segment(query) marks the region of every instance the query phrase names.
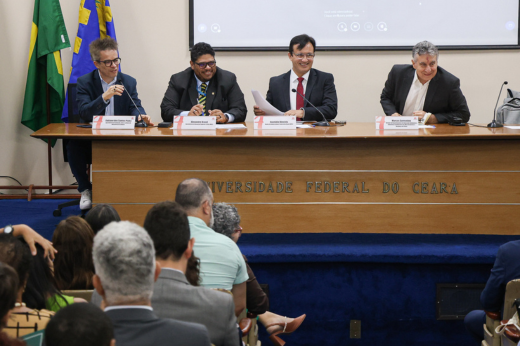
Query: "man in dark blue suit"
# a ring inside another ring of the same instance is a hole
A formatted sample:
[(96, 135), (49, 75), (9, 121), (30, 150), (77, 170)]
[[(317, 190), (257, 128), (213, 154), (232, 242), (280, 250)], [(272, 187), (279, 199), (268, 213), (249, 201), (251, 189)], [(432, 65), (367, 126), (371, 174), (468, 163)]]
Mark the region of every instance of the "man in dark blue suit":
[[(337, 114), (337, 98), (333, 75), (312, 68), (315, 55), (315, 40), (304, 33), (293, 38), (290, 43), (288, 56), (293, 65), (293, 69), (284, 74), (271, 78), (269, 84), (269, 89), (267, 93), (266, 100), (276, 108), (288, 115), (296, 116), (301, 121), (321, 121), (323, 118), (319, 111), (329, 120), (335, 118)], [(254, 112), (256, 116), (265, 115), (265, 112), (255, 105)], [(320, 110), (318, 111), (305, 100), (302, 95)], [(292, 92), (293, 89), (298, 92)]]
[[(77, 79), (77, 93), (76, 100), (78, 104), (80, 123), (90, 123), (95, 115), (134, 115), (138, 121), (141, 113), (144, 121), (152, 125), (150, 118), (142, 107), (136, 89), (136, 81), (133, 77), (119, 72), (120, 59), (118, 55), (118, 45), (116, 41), (109, 37), (104, 39), (98, 39), (92, 42), (89, 47), (91, 56), (97, 69)], [(86, 169), (87, 165), (91, 163), (92, 150), (90, 141), (70, 140), (67, 147), (68, 159), (71, 170), (78, 183), (78, 190), (81, 194), (80, 209), (85, 210), (91, 208), (91, 195), (92, 185)], [(126, 87), (128, 94), (124, 91)], [(131, 95), (132, 101), (128, 95)]]
[(494, 265), (491, 271), (491, 274), (481, 295), (481, 301), (482, 307), (486, 310), (475, 310), (466, 315), (464, 322), (467, 329), (474, 338), (480, 342), (484, 339), (483, 329), (486, 319), (485, 311), (493, 312), (500, 312), (503, 308), (506, 284), (512, 280), (520, 278), (520, 240), (509, 242), (501, 246), (498, 251)]

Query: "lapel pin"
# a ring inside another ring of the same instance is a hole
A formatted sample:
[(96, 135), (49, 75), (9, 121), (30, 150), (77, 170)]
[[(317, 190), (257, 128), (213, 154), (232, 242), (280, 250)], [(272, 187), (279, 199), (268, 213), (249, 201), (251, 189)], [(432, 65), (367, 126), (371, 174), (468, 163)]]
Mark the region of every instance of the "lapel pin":
[(216, 93), (212, 92), (212, 96), (213, 95)]

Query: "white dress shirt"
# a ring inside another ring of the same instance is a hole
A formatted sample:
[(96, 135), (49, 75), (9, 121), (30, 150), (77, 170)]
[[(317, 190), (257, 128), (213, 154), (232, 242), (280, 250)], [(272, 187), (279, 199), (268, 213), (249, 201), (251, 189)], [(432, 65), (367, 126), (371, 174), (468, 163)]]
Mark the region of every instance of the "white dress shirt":
[(430, 81), (429, 81), (424, 84), (421, 83), (417, 76), (417, 72), (415, 72), (413, 81), (410, 88), (405, 104), (402, 116), (413, 116), (413, 111), (422, 111), (424, 106), (425, 99), (428, 89)]
[[(290, 80), (289, 89), (291, 110), (296, 110), (296, 101), (297, 93), (293, 92), (292, 93), (292, 89), (299, 90), (297, 89), (298, 85), (298, 77), (295, 72), (291, 69)], [(305, 78), (302, 82), (303, 88), (303, 96), (305, 96), (307, 82), (309, 77), (310, 71), (309, 71), (301, 77)]]

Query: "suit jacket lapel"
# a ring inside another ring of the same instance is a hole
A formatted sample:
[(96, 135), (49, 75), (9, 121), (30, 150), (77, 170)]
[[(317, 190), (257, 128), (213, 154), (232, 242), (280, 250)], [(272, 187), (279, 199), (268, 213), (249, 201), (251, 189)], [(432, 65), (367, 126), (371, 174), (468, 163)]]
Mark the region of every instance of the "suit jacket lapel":
[(193, 70), (190, 69), (190, 78), (188, 84), (188, 93), (191, 105), (196, 105), (198, 102), (197, 82), (195, 78)]
[[(96, 69), (94, 72), (94, 95), (101, 95), (104, 93), (100, 78), (99, 71)], [(103, 110), (100, 115), (105, 115), (105, 108), (103, 108)], [(114, 104), (114, 108), (115, 110), (115, 106)]]
[[(210, 81), (209, 85), (207, 89), (206, 98), (206, 109), (208, 110), (212, 110), (214, 109), (213, 104), (214, 99), (215, 101), (215, 95), (217, 95), (218, 90), (218, 80), (217, 76), (219, 71), (217, 67), (217, 70), (214, 76)], [(225, 97), (225, 95), (219, 95), (219, 97)]]
[[(317, 74), (315, 70), (313, 69), (312, 68), (309, 74), (309, 79), (308, 79), (306, 88), (305, 93), (304, 95), (306, 99), (310, 99), (313, 88), (316, 83), (317, 76), (315, 75)], [(306, 107), (308, 104), (307, 100), (304, 100), (304, 106)]]
[[(129, 98), (127, 92), (123, 91), (123, 95), (121, 96), (114, 96), (114, 115), (129, 115), (128, 109), (123, 109), (123, 98)], [(122, 78), (119, 71), (118, 71), (118, 75), (116, 81), (116, 85), (118, 80), (122, 80)], [(128, 103), (131, 103), (131, 100), (128, 100)]]
[(412, 68), (408, 73), (404, 76), (402, 84), (402, 91), (401, 96), (399, 100), (400, 109), (398, 109), (399, 114), (403, 114), (402, 113), (404, 109), (407, 97), (412, 83), (414, 78), (415, 73), (415, 69)]
[(427, 94), (426, 95), (424, 104), (423, 109), (427, 112), (433, 102), (432, 102), (436, 92), (438, 85), (438, 73), (430, 82), (428, 88)]
[(290, 95), (293, 92), (289, 89), (290, 87), (290, 79), (291, 71), (290, 71), (284, 75), (283, 79), (283, 83), (282, 90), (286, 90), (281, 94), (285, 96), (284, 97), (283, 102), (285, 106), (284, 109), (291, 110)]

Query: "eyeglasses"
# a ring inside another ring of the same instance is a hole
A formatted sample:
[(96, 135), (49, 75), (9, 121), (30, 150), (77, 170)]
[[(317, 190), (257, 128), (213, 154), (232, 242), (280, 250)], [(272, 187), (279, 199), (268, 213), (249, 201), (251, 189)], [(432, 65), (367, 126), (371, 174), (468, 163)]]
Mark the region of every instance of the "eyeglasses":
[(96, 62), (101, 63), (105, 63), (103, 64), (107, 67), (109, 67), (113, 64), (117, 66), (121, 63), (121, 58), (117, 58), (113, 60), (103, 60), (105, 61), (96, 60)]
[(302, 54), (304, 53), (301, 53), (297, 54), (292, 54), (295, 56), (299, 59), (302, 60), (303, 58), (307, 58), (308, 60), (312, 60), (315, 56), (316, 55), (312, 53)]
[(206, 66), (208, 66), (212, 68), (213, 67), (216, 65), (216, 59), (215, 61), (200, 63), (194, 63), (197, 65), (202, 69), (206, 68)]

